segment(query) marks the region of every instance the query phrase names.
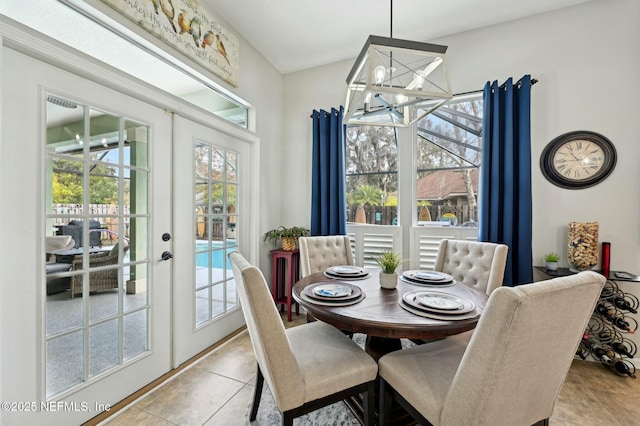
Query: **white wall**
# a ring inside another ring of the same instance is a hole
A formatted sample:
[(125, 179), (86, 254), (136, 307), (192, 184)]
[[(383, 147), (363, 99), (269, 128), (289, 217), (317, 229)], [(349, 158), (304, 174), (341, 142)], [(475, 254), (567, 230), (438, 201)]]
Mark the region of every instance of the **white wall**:
[[(540, 82), (532, 88), (532, 155), (534, 222), (533, 242), (534, 264), (542, 264), (542, 254), (553, 249), (560, 253), (566, 266), (567, 224), (572, 221), (598, 221), (600, 225), (600, 241), (612, 242), (611, 269), (640, 273), (640, 190), (636, 189), (640, 177), (638, 136), (640, 132), (640, 86), (634, 83), (635, 75), (640, 68), (640, 27), (636, 24), (640, 11), (640, 2), (633, 0), (608, 0), (595, 2), (431, 41), (448, 45), (449, 70), (454, 93), (482, 89), (485, 82), (530, 74)], [(304, 225), (310, 222), (311, 111), (315, 108), (327, 108), (344, 104), (346, 89), (345, 78), (352, 64), (350, 60), (284, 76), (284, 97), (283, 150), (291, 161), (281, 170), (287, 190), (282, 192), (284, 208), (281, 212), (283, 223)], [(546, 181), (539, 169), (539, 157), (545, 145), (558, 135), (573, 130), (592, 130), (607, 136), (618, 150), (618, 166), (607, 180), (592, 188), (574, 191), (558, 188)]]

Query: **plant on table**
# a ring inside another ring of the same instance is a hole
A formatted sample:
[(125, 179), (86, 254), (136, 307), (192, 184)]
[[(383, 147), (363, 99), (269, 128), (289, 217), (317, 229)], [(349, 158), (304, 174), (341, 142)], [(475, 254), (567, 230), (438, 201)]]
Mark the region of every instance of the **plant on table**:
[(380, 266), (381, 270), (379, 278), (381, 288), (394, 289), (397, 285), (398, 275), (396, 270), (403, 261), (397, 253), (391, 251), (387, 251), (375, 258), (376, 262)]
[(383, 273), (393, 274), (401, 263), (404, 263), (400, 257), (397, 253), (390, 251), (386, 251), (382, 253), (382, 254), (375, 258), (376, 262), (381, 268)]
[(293, 251), (296, 247), (298, 238), (302, 236), (308, 236), (310, 233), (309, 229), (302, 227), (295, 226), (293, 227), (288, 227), (280, 226), (280, 227), (267, 231), (263, 237), (263, 241), (270, 242), (275, 246), (280, 242), (283, 250), (288, 251)]
[(558, 262), (560, 258), (558, 254), (552, 251), (545, 254), (544, 257), (546, 264), (546, 269), (552, 271), (557, 270), (558, 266)]

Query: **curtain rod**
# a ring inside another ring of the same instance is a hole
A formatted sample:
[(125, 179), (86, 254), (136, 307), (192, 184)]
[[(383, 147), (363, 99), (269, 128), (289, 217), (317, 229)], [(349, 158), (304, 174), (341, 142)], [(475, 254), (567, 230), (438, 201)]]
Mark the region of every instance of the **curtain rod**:
[[(464, 92), (454, 94), (453, 96), (460, 96), (481, 93), (485, 90), (484, 89), (480, 89), (482, 90), (479, 90)], [(531, 78), (531, 82), (532, 86), (540, 81), (534, 78), (532, 80)], [(521, 79), (514, 84), (520, 87), (521, 83)], [(503, 84), (498, 87), (503, 88), (505, 83), (503, 83)]]

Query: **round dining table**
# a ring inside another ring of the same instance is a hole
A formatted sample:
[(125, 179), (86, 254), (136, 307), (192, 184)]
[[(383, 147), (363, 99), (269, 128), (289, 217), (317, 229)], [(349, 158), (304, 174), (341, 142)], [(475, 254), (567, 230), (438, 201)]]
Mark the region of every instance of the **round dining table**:
[[(379, 269), (367, 268), (369, 275), (362, 279), (346, 280), (328, 277), (322, 272), (311, 274), (301, 279), (294, 285), (292, 293), (294, 299), (316, 319), (330, 324), (343, 331), (366, 334), (365, 349), (376, 360), (386, 353), (401, 349), (401, 338), (413, 340), (437, 340), (473, 329), (476, 325), (488, 299), (485, 293), (460, 282), (447, 286), (426, 286), (407, 282), (400, 278), (395, 289), (381, 288), (379, 280)], [(402, 307), (399, 303), (406, 292), (417, 290), (431, 290), (454, 295), (473, 302), (476, 307), (477, 315), (471, 318), (446, 320), (429, 318), (412, 313)], [(305, 287), (320, 283), (339, 283), (341, 282), (359, 286), (365, 298), (356, 303), (344, 306), (333, 306), (329, 304), (319, 304), (302, 295)]]

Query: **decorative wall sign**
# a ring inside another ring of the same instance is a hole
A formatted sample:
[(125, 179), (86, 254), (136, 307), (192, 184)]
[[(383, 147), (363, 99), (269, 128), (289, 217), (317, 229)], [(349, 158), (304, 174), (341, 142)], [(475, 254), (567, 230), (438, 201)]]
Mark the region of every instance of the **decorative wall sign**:
[(217, 19), (200, 5), (197, 0), (101, 0), (106, 4), (135, 23), (148, 32), (193, 60), (214, 74), (235, 87), (238, 87), (239, 59), (239, 41), (232, 33), (221, 26)]

